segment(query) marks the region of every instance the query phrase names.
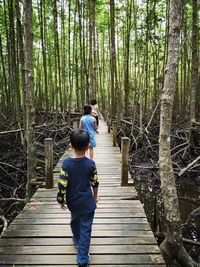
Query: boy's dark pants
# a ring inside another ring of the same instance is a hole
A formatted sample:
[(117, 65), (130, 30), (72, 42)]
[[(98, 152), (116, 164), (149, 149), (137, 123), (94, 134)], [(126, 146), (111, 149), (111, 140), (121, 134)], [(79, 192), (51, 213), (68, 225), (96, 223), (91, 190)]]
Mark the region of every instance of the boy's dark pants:
[(94, 216), (94, 212), (91, 213), (81, 214), (75, 212), (71, 212), (71, 221), (70, 223), (73, 235), (73, 239), (75, 247), (76, 246), (78, 246), (77, 261), (78, 263), (83, 264), (88, 264), (89, 260), (89, 254), (88, 256), (89, 251), (91, 235), (92, 225)]

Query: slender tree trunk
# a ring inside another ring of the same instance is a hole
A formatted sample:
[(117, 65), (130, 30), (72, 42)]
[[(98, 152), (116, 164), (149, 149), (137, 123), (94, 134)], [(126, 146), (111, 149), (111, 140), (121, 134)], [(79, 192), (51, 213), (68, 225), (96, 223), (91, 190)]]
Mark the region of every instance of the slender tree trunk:
[[(19, 65), (21, 73), (21, 82), (23, 101), (22, 100), (23, 104), (22, 106), (23, 108), (23, 118), (24, 132), (26, 132), (26, 92), (25, 73), (25, 61), (23, 35), (23, 27), (21, 21), (21, 13), (20, 9), (19, 0), (16, 0), (15, 3), (16, 9), (17, 27), (17, 31), (19, 51)], [(24, 146), (24, 137), (22, 133), (21, 134), (21, 141)]]
[[(98, 43), (97, 50), (97, 59), (99, 63), (98, 66), (97, 70), (98, 74), (99, 85), (98, 96), (99, 101), (101, 104), (103, 111), (105, 108), (105, 93), (103, 87), (104, 87), (103, 84), (103, 79), (102, 62), (100, 52), (101, 51), (100, 47), (100, 43)], [(100, 39), (98, 35), (98, 32), (97, 35), (97, 39)], [(103, 50), (103, 46), (102, 49)], [(101, 52), (103, 53), (103, 51)], [(103, 38), (104, 40), (104, 37)]]
[(25, 0), (24, 4), (25, 24), (25, 56), (26, 78), (26, 131), (27, 153), (27, 186), (26, 200), (30, 199), (32, 192), (32, 187), (31, 182), (36, 176), (36, 161), (35, 138), (35, 118), (34, 95), (34, 84), (33, 61), (33, 41), (32, 18), (32, 0)]
[(56, 114), (58, 111), (58, 92), (57, 75), (57, 47), (56, 48), (57, 44), (57, 38), (56, 36), (57, 32), (56, 34), (57, 26), (57, 20), (55, 16), (54, 6), (54, 2), (57, 0), (53, 0), (53, 6), (54, 22), (54, 69), (55, 67), (54, 72), (54, 94), (55, 92), (54, 101), (55, 101), (54, 104), (56, 106), (53, 106), (53, 110), (56, 110)]
[(150, 35), (151, 19), (149, 8), (150, 10), (150, 2), (151, 1), (147, 0), (147, 6), (146, 23), (146, 28), (145, 45), (145, 79), (144, 96), (144, 114), (147, 115), (147, 106), (148, 100), (149, 82), (149, 73), (150, 69), (149, 60), (149, 43)]
[(197, 0), (192, 0), (192, 7), (193, 11), (192, 20), (192, 61), (191, 87), (191, 94), (190, 117), (190, 144), (192, 148), (194, 145), (194, 137), (193, 126), (195, 125), (196, 119), (196, 100), (197, 96), (198, 80), (199, 80), (198, 73), (198, 30), (197, 25), (198, 13), (198, 9)]
[(50, 41), (49, 38), (47, 42), (48, 50), (48, 69), (49, 67), (48, 72), (49, 85), (50, 97), (51, 95), (50, 102), (50, 111), (53, 112), (55, 111), (55, 106), (56, 106), (55, 102), (57, 98), (56, 99), (55, 92), (55, 87), (53, 79), (52, 63), (51, 54), (53, 54), (53, 52), (50, 47), (51, 47), (50, 45)]
[[(164, 54), (163, 65), (162, 74), (164, 78), (166, 64), (168, 56), (168, 44), (169, 28), (169, 14), (170, 4), (170, 0), (166, 0), (166, 23), (165, 34), (164, 49)], [(163, 78), (162, 87), (164, 86), (164, 80)]]
[(65, 2), (66, 1), (62, 0), (61, 11), (61, 40), (62, 38), (61, 47), (61, 79), (62, 83), (61, 86), (62, 90), (63, 110), (66, 111), (67, 103), (67, 96), (66, 79), (66, 44), (66, 40), (65, 23)]
[(21, 106), (20, 102), (20, 98), (19, 79), (19, 74), (17, 66), (16, 44), (16, 38), (14, 20), (14, 2), (10, 0), (8, 1), (9, 15), (9, 28), (10, 48), (10, 52), (11, 72), (11, 78), (10, 76), (11, 82), (11, 86), (13, 93), (13, 102), (16, 113), (15, 112), (17, 122), (20, 123), (20, 106)]
[(127, 6), (126, 23), (126, 31), (125, 44), (125, 48), (124, 67), (124, 85), (125, 99), (124, 103), (125, 107), (125, 116), (127, 117), (129, 112), (130, 98), (130, 90), (129, 71), (129, 62), (130, 44), (130, 38), (131, 26), (132, 8), (132, 0), (130, 4), (129, 1)]
[[(59, 45), (58, 34), (58, 23), (57, 4), (57, 0), (53, 0), (53, 8), (54, 26), (54, 47), (55, 59), (54, 57), (55, 63), (54, 61), (55, 69), (55, 80), (56, 98), (56, 110), (58, 113), (58, 108), (60, 105), (61, 109), (62, 110), (63, 110), (62, 99), (62, 93), (61, 82), (61, 78), (60, 59)], [(57, 76), (58, 73), (58, 78)]]
[(198, 85), (198, 53), (197, 40), (198, 42), (197, 19), (198, 10), (197, 5), (197, 0), (192, 0), (192, 7), (193, 11), (192, 20), (192, 67), (191, 86), (191, 106), (190, 115), (191, 123), (196, 121), (196, 115), (195, 117), (196, 107), (195, 103), (196, 99), (196, 92)]
[[(80, 98), (81, 98), (80, 95), (79, 80), (79, 74), (78, 67), (76, 67), (76, 73), (75, 71), (76, 79), (76, 86), (75, 84), (76, 90), (75, 89), (76, 93), (76, 110), (80, 110), (80, 103), (81, 105)], [(74, 49), (74, 55), (75, 65), (78, 66), (79, 66), (78, 57), (79, 59), (78, 54), (78, 34), (76, 34)]]
[(38, 54), (36, 61), (35, 59), (36, 63), (35, 72), (36, 72), (35, 85), (35, 101), (37, 104), (38, 111), (39, 110), (43, 110), (45, 102), (43, 100), (43, 92), (42, 88), (43, 80), (42, 69), (42, 65), (40, 63), (40, 51), (38, 51), (37, 56)]
[(110, 28), (111, 46), (111, 119), (113, 119), (116, 115), (117, 111), (116, 104), (116, 93), (115, 82), (116, 76), (115, 78), (116, 70), (116, 58), (115, 39), (115, 4), (114, 0), (110, 0)]
[(43, 67), (44, 78), (44, 82), (45, 100), (45, 110), (47, 111), (49, 110), (48, 91), (47, 71), (47, 67), (46, 50), (44, 38), (44, 20), (46, 19), (43, 14), (43, 10), (45, 7), (45, 1), (41, 0), (40, 1), (39, 15), (40, 21), (40, 32), (42, 48)]
[(96, 71), (97, 59), (96, 53), (97, 55), (96, 48), (96, 26), (95, 5), (96, 0), (92, 0), (91, 3), (92, 3), (92, 7), (91, 11), (92, 11), (91, 17), (92, 25), (92, 50), (93, 58), (92, 62), (93, 62), (92, 68), (93, 68), (92, 75), (93, 83), (92, 81), (93, 86), (92, 90), (91, 99), (96, 99), (97, 89), (97, 75)]
[(68, 75), (69, 83), (68, 81), (69, 91), (69, 99), (68, 104), (69, 120), (70, 118), (71, 108), (72, 96), (72, 92), (73, 88), (72, 83), (72, 73), (71, 69), (72, 71), (71, 60), (71, 42), (70, 44), (71, 36), (71, 0), (70, 0), (68, 4), (68, 15), (69, 13), (68, 18), (68, 64), (69, 68), (68, 71)]
[(82, 28), (82, 4), (81, 0), (77, 0), (78, 11), (79, 19), (79, 37), (80, 53), (80, 58), (81, 74), (81, 78), (80, 82), (81, 86), (81, 107), (83, 110), (83, 108), (85, 101), (85, 83), (84, 66), (83, 50), (82, 33), (83, 29)]
[(88, 1), (89, 5), (89, 49), (90, 47), (89, 56), (89, 68), (90, 84), (89, 92), (90, 96), (90, 100), (92, 98), (94, 85), (93, 84), (94, 80), (93, 79), (93, 43), (92, 39), (93, 31), (92, 26), (93, 28), (92, 21), (92, 4), (93, 0), (90, 0)]
[(105, 115), (106, 110), (106, 106), (108, 109), (108, 102), (106, 97), (107, 97), (105, 90), (106, 86), (107, 87), (105, 83), (106, 82), (105, 65), (105, 56), (106, 50), (104, 46), (105, 40), (105, 33), (103, 33), (101, 45), (101, 49), (97, 49), (102, 52), (101, 56), (101, 60), (99, 55), (99, 60), (101, 63), (101, 73), (100, 77), (101, 99), (101, 103), (102, 111), (105, 113), (102, 115)]
[(187, 15), (186, 0), (184, 0), (183, 7), (183, 42), (183, 110), (182, 114), (184, 119), (185, 117), (188, 104), (187, 100), (188, 96), (187, 83), (187, 48)]
[(167, 64), (165, 71), (165, 76), (163, 92), (161, 105), (160, 122), (159, 151), (159, 159), (161, 182), (163, 200), (166, 217), (167, 229), (167, 235), (161, 246), (161, 248), (168, 263), (171, 264), (175, 258), (182, 267), (191, 266), (197, 266), (188, 255), (185, 250), (182, 243), (182, 236), (180, 224), (180, 216), (177, 192), (176, 187), (171, 158), (170, 139), (173, 105), (175, 90), (177, 82), (177, 73), (179, 49), (180, 37), (181, 6), (181, 0), (171, 0), (170, 17), (169, 26), (170, 24), (168, 46), (169, 48)]
[[(86, 21), (83, 18), (83, 40), (82, 38), (83, 42), (83, 65), (85, 77), (85, 102), (84, 104), (89, 102), (90, 95), (89, 94), (89, 73), (86, 62), (87, 54), (86, 45), (87, 39), (87, 35), (85, 33), (86, 29), (87, 30), (84, 22)], [(84, 1), (81, 3), (83, 3), (83, 7), (82, 14), (84, 14)]]
[[(5, 0), (3, 0), (4, 12), (5, 29), (6, 35), (6, 40), (7, 52), (7, 56), (8, 72), (8, 77), (11, 77), (11, 73), (10, 56), (10, 39), (8, 35), (9, 35), (8, 32), (8, 23), (7, 18), (6, 5)], [(12, 105), (11, 92), (11, 82), (12, 78), (8, 79), (7, 88), (8, 86), (7, 90), (5, 87), (6, 91), (6, 101), (9, 107), (10, 106)]]
[(3, 112), (8, 103), (6, 103), (6, 98), (7, 86), (7, 82), (6, 71), (5, 67), (3, 53), (2, 42), (1, 33), (0, 36), (0, 50), (1, 62), (3, 71), (4, 85), (4, 90), (2, 90), (2, 98), (1, 102), (2, 108), (2, 110)]

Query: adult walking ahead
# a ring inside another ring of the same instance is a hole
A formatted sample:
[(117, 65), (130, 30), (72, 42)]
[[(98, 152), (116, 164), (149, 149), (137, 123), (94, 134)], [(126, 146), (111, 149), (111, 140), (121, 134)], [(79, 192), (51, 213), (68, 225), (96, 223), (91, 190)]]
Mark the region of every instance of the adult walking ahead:
[(95, 117), (97, 124), (97, 128), (99, 125), (99, 109), (96, 99), (92, 99), (90, 103), (92, 108), (92, 112), (91, 115)]
[(80, 121), (79, 128), (81, 128), (85, 130), (89, 133), (90, 138), (90, 142), (89, 151), (90, 159), (93, 159), (94, 153), (94, 152), (93, 148), (96, 147), (96, 141), (95, 132), (97, 129), (97, 123), (95, 118), (91, 115), (92, 109), (93, 108), (89, 105), (85, 105), (87, 106), (84, 106), (84, 114), (81, 118)]

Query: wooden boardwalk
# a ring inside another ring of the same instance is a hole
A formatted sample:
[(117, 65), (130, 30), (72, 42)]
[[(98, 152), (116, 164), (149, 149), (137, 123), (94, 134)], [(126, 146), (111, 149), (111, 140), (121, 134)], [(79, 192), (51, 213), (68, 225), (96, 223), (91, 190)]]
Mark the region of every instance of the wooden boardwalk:
[[(133, 186), (123, 187), (120, 186), (120, 160), (121, 158), (119, 148), (112, 148), (112, 136), (107, 133), (107, 128), (104, 122), (101, 120), (100, 132), (97, 136), (97, 147), (95, 150), (95, 158), (100, 184), (99, 192), (100, 198), (95, 215), (90, 251), (91, 259), (90, 267), (101, 267), (105, 266), (110, 267), (135, 267), (158, 267), (165, 266), (164, 262), (148, 223), (142, 206), (138, 199), (136, 191)], [(0, 265), (5, 267), (10, 266), (15, 267), (24, 266), (51, 267), (77, 266), (76, 261), (76, 250), (73, 246), (71, 237), (71, 233), (69, 224), (70, 220), (70, 216), (69, 212), (60, 210), (56, 202), (57, 184), (59, 173), (55, 172), (54, 176), (55, 180), (55, 188), (50, 190), (40, 189), (36, 192), (31, 201), (16, 218), (9, 227), (0, 241)], [(57, 165), (57, 169), (61, 166), (62, 160), (66, 157), (66, 153), (60, 160)]]

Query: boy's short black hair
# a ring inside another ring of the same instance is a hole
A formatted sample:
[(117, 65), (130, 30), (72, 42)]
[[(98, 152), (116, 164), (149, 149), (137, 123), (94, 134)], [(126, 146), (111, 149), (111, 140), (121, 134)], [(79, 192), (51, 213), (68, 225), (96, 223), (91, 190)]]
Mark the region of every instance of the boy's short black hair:
[(72, 132), (70, 136), (70, 141), (73, 148), (78, 151), (83, 151), (87, 150), (87, 148), (89, 144), (89, 136), (88, 132), (82, 129), (78, 129), (73, 131)]
[(90, 105), (96, 105), (97, 103), (96, 99), (92, 99), (90, 103), (92, 104)]
[(86, 115), (91, 114), (92, 110), (92, 107), (89, 105), (85, 105), (84, 108), (84, 115)]

